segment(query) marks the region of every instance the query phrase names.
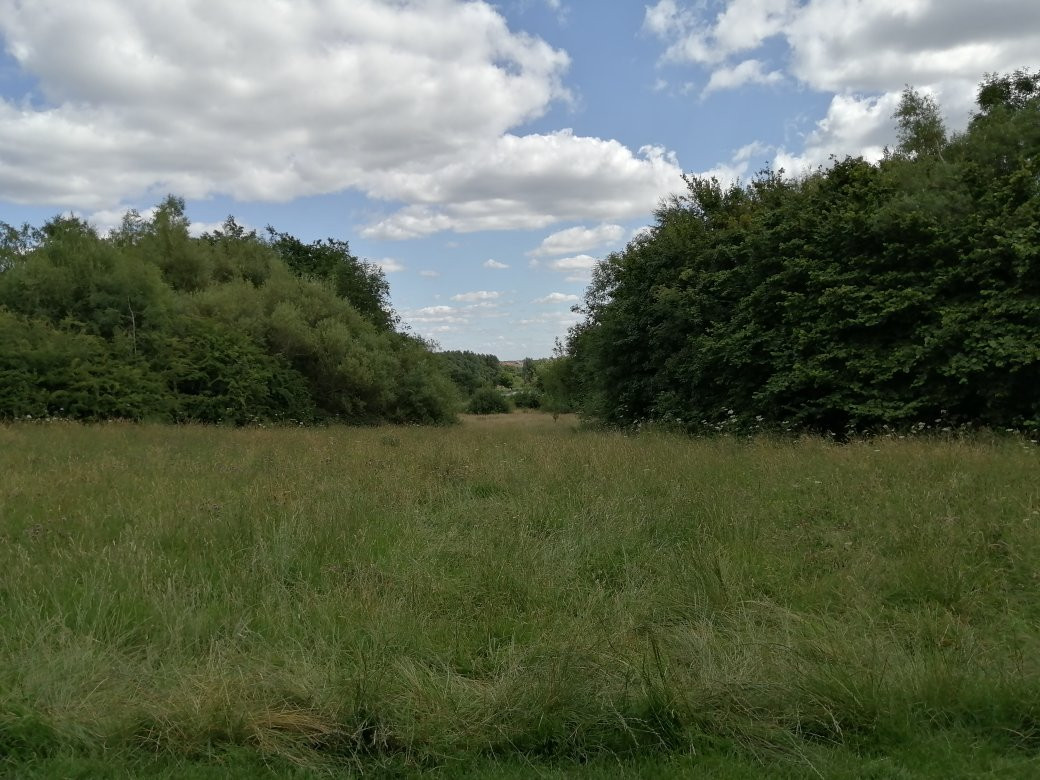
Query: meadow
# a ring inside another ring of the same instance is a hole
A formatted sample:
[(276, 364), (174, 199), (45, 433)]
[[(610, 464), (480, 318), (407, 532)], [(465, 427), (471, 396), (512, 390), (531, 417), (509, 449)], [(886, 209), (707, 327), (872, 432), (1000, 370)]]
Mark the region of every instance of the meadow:
[(691, 438), (652, 432), (633, 435), (584, 429), (572, 419), (532, 413), (471, 419), (452, 427), (231, 428), (126, 424), (16, 423), (0, 428), (0, 774), (21, 777), (268, 777), (395, 776), (474, 777), (1037, 777), (1040, 769), (1040, 447), (1018, 436), (880, 438), (840, 444), (816, 438)]

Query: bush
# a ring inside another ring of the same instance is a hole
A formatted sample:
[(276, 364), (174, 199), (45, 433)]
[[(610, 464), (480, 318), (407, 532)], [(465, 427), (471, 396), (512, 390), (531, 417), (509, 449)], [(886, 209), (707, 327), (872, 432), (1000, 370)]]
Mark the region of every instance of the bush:
[(483, 387), (477, 389), (471, 397), (467, 410), (470, 414), (486, 414), (509, 413), (513, 410), (512, 402), (499, 391), (491, 387)]
[(518, 390), (511, 398), (517, 408), (536, 409), (540, 408), (542, 404), (541, 394), (535, 390), (529, 389)]
[[(653, 421), (697, 431), (773, 428), (847, 434), (936, 423), (1031, 430), (1040, 422), (1040, 347), (1035, 336), (1040, 330), (1040, 195), (1036, 188), (1040, 141), (1040, 75), (1020, 72), (1008, 77), (989, 77), (980, 90), (980, 109), (965, 132), (944, 141), (933, 104), (908, 89), (898, 115), (903, 136), (900, 148), (877, 163), (849, 157), (798, 180), (768, 170), (746, 185), (723, 186), (717, 179), (687, 177), (688, 192), (659, 207), (655, 226), (596, 266), (584, 308), (586, 319), (569, 332), (566, 390), (577, 390), (583, 412), (621, 426)], [(556, 393), (544, 382), (547, 407)]]
[(189, 233), (182, 200), (170, 196), (149, 220), (131, 211), (119, 229), (104, 237), (82, 220), (60, 216), (39, 229), (15, 229), (0, 221), (0, 419), (58, 416), (89, 420), (120, 418), (247, 424), (254, 421), (444, 423), (454, 420), (459, 398), (448, 367), (434, 356), (424, 342), (396, 329), (397, 319), (389, 307), (387, 284), (379, 269), (349, 255), (346, 242), (331, 241), (305, 245), (289, 236), (272, 232), (269, 242), (228, 219), (223, 228), (195, 239)]
[(55, 416), (84, 420), (114, 419), (166, 419), (168, 411), (161, 380), (140, 361), (114, 353), (110, 344), (98, 336), (60, 331), (43, 320), (23, 317), (0, 309), (0, 419), (27, 417), (40, 418)]

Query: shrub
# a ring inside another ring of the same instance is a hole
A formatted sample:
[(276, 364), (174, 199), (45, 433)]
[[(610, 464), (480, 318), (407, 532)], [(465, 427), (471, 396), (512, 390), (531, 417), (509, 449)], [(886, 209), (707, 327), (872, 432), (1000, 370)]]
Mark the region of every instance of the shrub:
[(309, 422), (332, 418), (344, 422), (447, 423), (455, 418), (459, 397), (446, 366), (432, 355), (428, 344), (397, 329), (397, 318), (389, 307), (387, 283), (378, 268), (349, 255), (346, 242), (331, 241), (307, 245), (272, 230), (269, 242), (228, 219), (221, 230), (192, 238), (181, 199), (170, 196), (149, 220), (132, 211), (107, 238), (79, 218), (57, 217), (40, 229), (15, 229), (0, 221), (0, 419), (58, 416), (90, 420), (116, 418), (235, 423), (285, 420)]
[(471, 397), (467, 410), (470, 414), (486, 414), (509, 413), (513, 410), (511, 401), (498, 390), (491, 387), (483, 387), (477, 389)]
[(517, 408), (537, 409), (541, 407), (542, 403), (541, 394), (535, 390), (531, 389), (525, 389), (517, 391), (512, 397), (512, 400)]

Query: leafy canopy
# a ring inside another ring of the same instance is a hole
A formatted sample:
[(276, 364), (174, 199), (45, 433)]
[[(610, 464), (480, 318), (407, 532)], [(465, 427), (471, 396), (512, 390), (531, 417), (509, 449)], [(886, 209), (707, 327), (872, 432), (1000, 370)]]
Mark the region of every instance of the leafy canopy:
[(653, 229), (598, 265), (583, 307), (584, 320), (569, 333), (570, 387), (587, 413), (620, 425), (655, 419), (696, 431), (765, 426), (840, 433), (921, 424), (1040, 427), (1040, 167), (1040, 74), (991, 75), (979, 88), (979, 108), (965, 133), (948, 138), (936, 102), (907, 88), (896, 115), (901, 147), (877, 164), (850, 157), (798, 180), (767, 170), (745, 185), (722, 186), (716, 179), (687, 178), (687, 192), (660, 206)]
[(400, 331), (389, 303), (389, 288), (379, 268), (354, 258), (345, 242), (330, 240), (307, 244), (271, 228), (265, 237), (244, 229), (230, 217), (221, 228), (195, 238), (190, 235), (183, 200), (170, 195), (148, 220), (132, 210), (106, 238), (77, 218), (57, 217), (38, 229), (0, 225), (0, 418), (58, 415), (80, 419), (125, 418), (240, 423), (269, 420), (312, 421), (333, 418), (351, 422), (444, 422), (454, 418), (457, 399), (446, 371), (424, 342)]

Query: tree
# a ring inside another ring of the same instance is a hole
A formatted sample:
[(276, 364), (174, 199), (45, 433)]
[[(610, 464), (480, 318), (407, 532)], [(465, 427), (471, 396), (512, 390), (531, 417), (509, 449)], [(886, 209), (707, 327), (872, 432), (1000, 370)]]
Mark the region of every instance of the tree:
[(904, 154), (912, 156), (922, 156), (929, 155), (942, 158), (942, 150), (948, 139), (938, 104), (931, 95), (923, 95), (908, 86), (904, 88), (899, 105), (894, 114), (897, 124), (898, 150)]
[(535, 361), (531, 357), (526, 357), (523, 361), (521, 367), (521, 377), (524, 383), (530, 384), (535, 381), (536, 371)]
[[(345, 243), (322, 242), (309, 248), (291, 236), (277, 234), (282, 247), (300, 247), (302, 257), (328, 261), (332, 279), (290, 268), (271, 244), (229, 217), (221, 227), (196, 239), (189, 234), (183, 200), (170, 196), (149, 219), (130, 211), (118, 229), (103, 238), (84, 221), (61, 215), (39, 229), (0, 228), (0, 417), (62, 415), (86, 420), (114, 417), (242, 423), (258, 420), (443, 423), (454, 419), (458, 399), (441, 363), (423, 342), (395, 330), (388, 311), (386, 282), (381, 273), (348, 257)], [(335, 282), (352, 278), (358, 282), (345, 297)]]
[(1020, 111), (1034, 104), (1040, 96), (1040, 71), (1033, 73), (1023, 69), (1019, 69), (1010, 74), (989, 74), (980, 86), (977, 93), (978, 116), (985, 116), (997, 110)]
[(381, 328), (388, 329), (396, 325), (397, 319), (390, 304), (389, 285), (382, 271), (377, 265), (361, 261), (350, 253), (348, 242), (331, 238), (306, 244), (294, 237), (268, 226), (267, 230), (270, 244), (290, 269), (298, 276), (325, 280), (331, 283), (337, 295), (347, 301), (363, 316)]
[(687, 191), (660, 206), (653, 229), (597, 265), (581, 311), (585, 318), (567, 336), (570, 368), (583, 411), (614, 424), (660, 419), (693, 431), (768, 426), (839, 433), (934, 422), (1010, 427), (1040, 427), (1040, 342), (1040, 190), (1040, 74), (989, 78), (980, 89), (980, 108), (965, 133), (947, 140), (936, 104), (907, 88), (898, 115), (902, 152), (875, 164), (849, 157), (796, 181), (767, 170), (744, 186), (723, 187), (715, 180), (688, 177)]

